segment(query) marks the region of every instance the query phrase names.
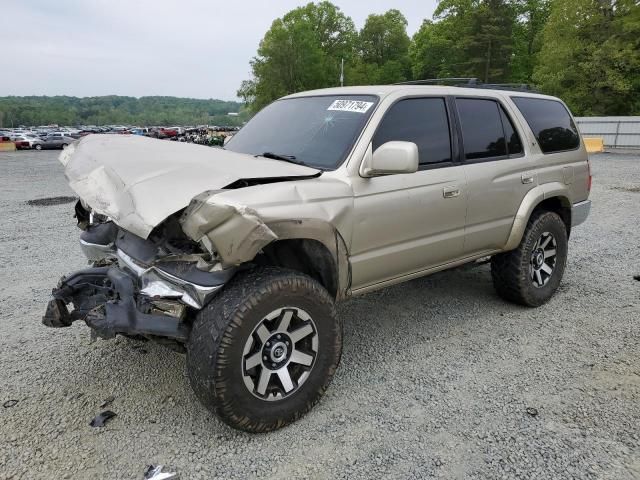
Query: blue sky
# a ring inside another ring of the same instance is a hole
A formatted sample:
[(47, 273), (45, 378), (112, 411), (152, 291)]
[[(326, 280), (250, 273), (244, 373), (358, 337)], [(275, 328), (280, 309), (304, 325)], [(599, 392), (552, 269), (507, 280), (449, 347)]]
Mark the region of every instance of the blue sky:
[[(255, 54), (260, 40), (275, 18), (306, 2), (287, 0), (272, 1), (248, 0), (209, 1), (203, 0), (2, 0), (0, 27), (0, 49), (5, 60), (0, 78), (0, 95), (58, 95), (91, 96), (114, 94), (135, 96), (158, 95), (205, 98), (235, 99), (235, 93), (241, 81), (250, 77), (249, 61)], [(368, 14), (381, 13), (391, 8), (400, 9), (408, 19), (408, 31), (410, 35), (418, 29), (424, 18), (431, 18), (437, 0), (335, 0), (334, 4), (353, 19), (357, 28), (361, 28)]]

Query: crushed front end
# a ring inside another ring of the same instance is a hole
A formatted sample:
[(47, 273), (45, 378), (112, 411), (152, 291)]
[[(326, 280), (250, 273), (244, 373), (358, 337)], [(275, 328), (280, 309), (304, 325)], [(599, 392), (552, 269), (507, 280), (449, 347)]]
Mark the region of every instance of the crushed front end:
[(75, 272), (62, 278), (52, 293), (52, 299), (47, 306), (42, 322), (49, 327), (66, 327), (78, 320), (84, 321), (100, 338), (114, 338), (117, 334), (142, 336), (151, 339), (182, 344), (188, 339), (192, 315), (205, 306), (216, 293), (235, 273), (236, 267), (224, 268), (197, 244), (183, 233), (177, 215), (171, 216), (144, 239), (120, 228), (108, 218), (90, 213), (90, 209), (78, 201), (76, 212), (79, 226), (84, 230), (80, 237), (81, 247), (92, 267)]

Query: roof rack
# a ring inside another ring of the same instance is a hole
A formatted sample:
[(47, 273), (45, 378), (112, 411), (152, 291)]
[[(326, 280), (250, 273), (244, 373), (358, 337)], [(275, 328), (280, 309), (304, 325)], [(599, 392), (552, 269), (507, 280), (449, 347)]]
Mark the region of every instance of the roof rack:
[(486, 89), (508, 90), (515, 91), (537, 92), (537, 90), (528, 84), (508, 83), (483, 83), (478, 78), (468, 77), (453, 77), (449, 78), (442, 78), (415, 80), (395, 83), (393, 85), (438, 85)]

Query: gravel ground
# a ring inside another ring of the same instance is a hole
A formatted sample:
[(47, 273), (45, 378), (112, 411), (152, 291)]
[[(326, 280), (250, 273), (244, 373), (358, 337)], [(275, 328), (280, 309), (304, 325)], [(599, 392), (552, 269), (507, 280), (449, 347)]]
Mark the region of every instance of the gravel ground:
[[(325, 398), (308, 416), (287, 428), (266, 435), (246, 435), (229, 429), (198, 404), (185, 377), (185, 356), (150, 343), (140, 344), (123, 338), (90, 343), (88, 328), (77, 323), (66, 329), (48, 329), (39, 323), (50, 291), (60, 276), (83, 266), (71, 203), (28, 205), (27, 200), (71, 195), (56, 159), (57, 152), (0, 153), (0, 287), (4, 293), (0, 299), (0, 403), (15, 400), (0, 408), (0, 478), (78, 478), (139, 479), (147, 463), (163, 463), (178, 471), (183, 479), (236, 478), (493, 478), (550, 479), (554, 478), (623, 479), (640, 478), (640, 283), (631, 277), (640, 273), (640, 154), (602, 154), (592, 158), (594, 206), (589, 221), (572, 234), (568, 267), (561, 288), (549, 304), (537, 309), (527, 309), (501, 302), (492, 289), (488, 265), (468, 267), (420, 279), (348, 301), (338, 308), (346, 326), (343, 362)], [(101, 411), (100, 404), (109, 396), (116, 396), (109, 408), (118, 414), (103, 428), (90, 428), (89, 421)]]

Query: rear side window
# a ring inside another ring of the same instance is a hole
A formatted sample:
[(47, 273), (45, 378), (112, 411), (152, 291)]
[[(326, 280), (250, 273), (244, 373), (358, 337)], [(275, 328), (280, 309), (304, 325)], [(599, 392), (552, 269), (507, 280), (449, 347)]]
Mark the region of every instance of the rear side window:
[(562, 103), (552, 100), (524, 97), (512, 97), (512, 99), (530, 126), (541, 149), (545, 153), (551, 153), (576, 149), (580, 143), (578, 131), (569, 113)]
[(389, 141), (406, 141), (413, 142), (418, 146), (419, 154), (419, 163), (423, 165), (434, 164), (451, 161), (452, 157), (449, 124), (444, 98), (411, 98), (402, 100), (392, 105), (385, 115), (372, 141), (374, 151), (383, 144)]

